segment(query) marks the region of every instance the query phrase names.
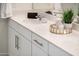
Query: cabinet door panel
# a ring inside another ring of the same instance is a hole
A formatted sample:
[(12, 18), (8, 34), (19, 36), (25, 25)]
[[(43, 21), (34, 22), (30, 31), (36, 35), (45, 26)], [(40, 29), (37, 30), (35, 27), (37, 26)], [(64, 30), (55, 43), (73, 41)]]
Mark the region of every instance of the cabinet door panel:
[(24, 37), (17, 32), (15, 34), (18, 38), (18, 44), (17, 42), (18, 48), (17, 47), (18, 56), (24, 56), (31, 55), (31, 43)]
[(31, 56), (31, 42), (27, 41), (26, 39), (21, 36), (20, 35), (20, 40), (19, 44), (20, 48), (19, 47), (20, 56)]
[[(8, 52), (9, 50), (9, 55), (14, 56), (30, 56), (31, 54), (31, 42), (27, 40), (27, 39), (22, 36), (17, 32), (13, 29), (9, 27), (9, 48)], [(19, 40), (16, 40), (17, 39)]]
[(52, 44), (49, 44), (49, 55), (52, 56), (71, 56), (71, 55), (60, 48)]
[(55, 47), (55, 56), (70, 56), (70, 54), (61, 49), (57, 47)]
[(8, 49), (9, 55), (14, 56), (18, 55), (17, 49), (15, 47), (15, 31), (11, 28), (9, 26), (9, 36), (8, 45), (9, 45)]
[(55, 47), (51, 44), (49, 44), (49, 56), (55, 56)]

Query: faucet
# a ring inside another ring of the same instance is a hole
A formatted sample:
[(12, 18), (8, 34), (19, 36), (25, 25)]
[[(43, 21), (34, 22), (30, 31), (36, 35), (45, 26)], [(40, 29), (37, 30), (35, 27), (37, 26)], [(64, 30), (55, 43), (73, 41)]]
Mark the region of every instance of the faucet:
[(39, 18), (40, 22), (42, 19), (43, 18), (39, 15), (35, 17), (38, 18)]

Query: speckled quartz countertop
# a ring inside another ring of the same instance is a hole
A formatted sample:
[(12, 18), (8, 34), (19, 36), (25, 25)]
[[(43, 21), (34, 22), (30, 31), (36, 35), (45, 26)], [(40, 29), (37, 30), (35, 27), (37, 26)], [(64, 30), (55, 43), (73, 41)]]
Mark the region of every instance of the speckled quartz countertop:
[(53, 21), (47, 21), (47, 23), (40, 23), (31, 21), (31, 19), (27, 19), (25, 15), (23, 14), (16, 14), (10, 18), (12, 19), (12, 20), (18, 23), (27, 28), (31, 31), (37, 34), (51, 43), (52, 43), (66, 51), (71, 54), (77, 56), (79, 55), (79, 32), (74, 30), (73, 30), (71, 34), (61, 35), (59, 35), (51, 33), (50, 34), (49, 27), (52, 22)]

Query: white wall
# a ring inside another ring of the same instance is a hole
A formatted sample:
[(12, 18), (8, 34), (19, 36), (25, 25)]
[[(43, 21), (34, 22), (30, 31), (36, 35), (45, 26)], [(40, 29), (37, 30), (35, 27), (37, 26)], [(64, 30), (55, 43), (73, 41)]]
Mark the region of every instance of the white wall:
[(20, 11), (32, 10), (32, 3), (14, 3), (13, 2), (12, 7), (13, 12)]
[(63, 10), (70, 9), (70, 8), (73, 9), (74, 13), (74, 15), (76, 15), (78, 10), (78, 3), (62, 3), (61, 5)]
[[(14, 13), (15, 11), (26, 11), (26, 10), (32, 10), (32, 3), (14, 3), (12, 4), (12, 8)], [(63, 10), (69, 9), (69, 8), (72, 8), (74, 11), (75, 12), (75, 15), (77, 13), (78, 3), (61, 3), (61, 5)], [(34, 10), (35, 8), (38, 8), (37, 6), (42, 6), (38, 4), (36, 5), (36, 4), (33, 4), (34, 5)], [(53, 7), (54, 6), (53, 3), (52, 4), (50, 4), (50, 8), (53, 9), (54, 7)], [(39, 8), (42, 8), (43, 6), (42, 7), (39, 7)], [(52, 7), (51, 5), (53, 5)], [(58, 5), (59, 6), (59, 4)], [(57, 4), (57, 3), (56, 4)], [(43, 5), (43, 4), (42, 5)], [(44, 4), (45, 5), (45, 4)], [(46, 4), (47, 5), (47, 4)]]

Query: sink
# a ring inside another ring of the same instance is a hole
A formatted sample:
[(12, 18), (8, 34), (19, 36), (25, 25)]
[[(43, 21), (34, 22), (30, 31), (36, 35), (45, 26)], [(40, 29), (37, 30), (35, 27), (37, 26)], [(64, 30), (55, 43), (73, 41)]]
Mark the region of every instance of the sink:
[(74, 30), (75, 30), (79, 31), (79, 22), (74, 22), (72, 25)]
[(47, 19), (40, 19), (42, 20), (36, 19), (30, 19), (30, 22), (34, 24), (40, 24), (47, 23)]

